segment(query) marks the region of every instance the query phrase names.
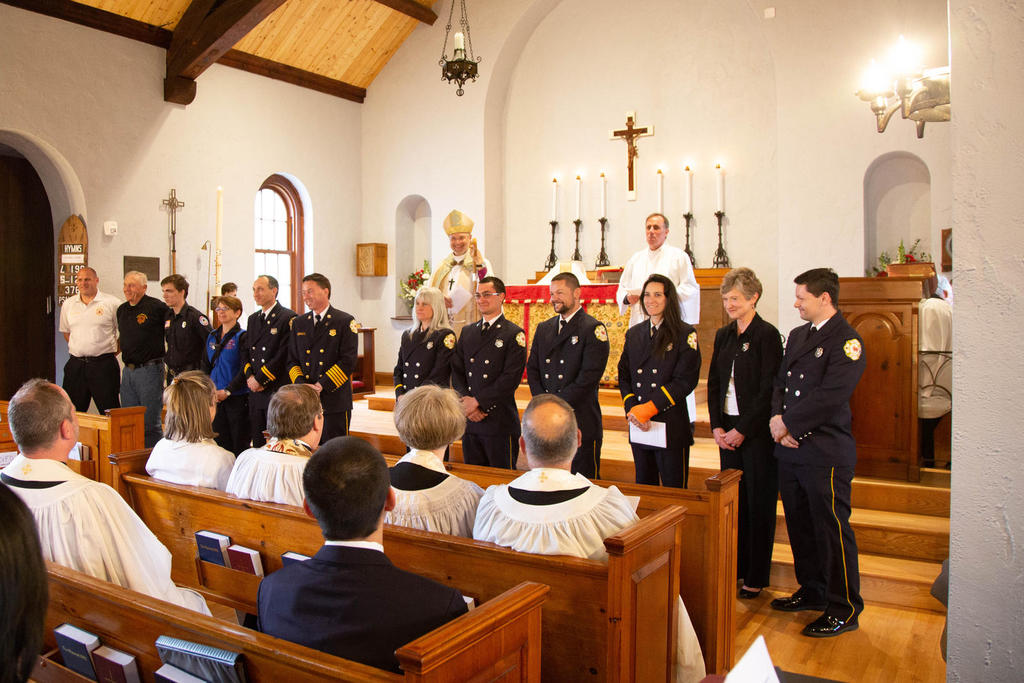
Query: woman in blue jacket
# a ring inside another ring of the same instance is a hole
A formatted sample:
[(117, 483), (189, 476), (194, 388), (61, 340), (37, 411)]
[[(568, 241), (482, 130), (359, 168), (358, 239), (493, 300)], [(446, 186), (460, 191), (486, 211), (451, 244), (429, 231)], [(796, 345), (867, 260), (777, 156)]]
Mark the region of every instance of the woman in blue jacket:
[(248, 411), (248, 388), (242, 366), (242, 355), (240, 351), (244, 346), (244, 331), (238, 322), (242, 312), (242, 304), (238, 298), (231, 296), (222, 296), (214, 300), (214, 312), (219, 325), (208, 336), (202, 362), (202, 369), (209, 374), (216, 388), (217, 409), (213, 424), (217, 444), (237, 455), (249, 447), (250, 439)]

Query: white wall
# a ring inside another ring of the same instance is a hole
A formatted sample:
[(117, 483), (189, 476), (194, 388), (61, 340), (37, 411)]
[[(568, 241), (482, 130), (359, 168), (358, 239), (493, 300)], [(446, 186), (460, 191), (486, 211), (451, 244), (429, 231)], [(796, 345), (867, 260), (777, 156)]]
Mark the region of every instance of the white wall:
[(878, 256), (883, 250), (895, 259), (901, 241), (907, 251), (919, 240), (918, 250), (923, 254), (932, 255), (938, 265), (941, 261), (941, 245), (932, 239), (930, 175), (927, 167), (918, 157), (903, 152), (885, 154), (870, 165), (864, 177), (864, 212), (865, 266), (867, 270), (879, 266)]
[(957, 283), (954, 316), (953, 479), (951, 529), (951, 583), (948, 680), (955, 681), (1019, 681), (1024, 664), (1024, 552), (1024, 478), (1021, 462), (1024, 435), (1018, 402), (1024, 364), (1017, 339), (1023, 311), (1024, 265), (1021, 234), (1024, 229), (1024, 196), (1019, 189), (1024, 176), (1024, 125), (1020, 113), (1024, 100), (1024, 6), (992, 0), (951, 0), (952, 68), (953, 227), (955, 238), (954, 269)]
[[(265, 177), (278, 171), (296, 176), (309, 191), (316, 235), (312, 266), (333, 279), (335, 305), (350, 306), (354, 296), (354, 245), (360, 238), (360, 105), (215, 64), (198, 79), (198, 98), (187, 107), (165, 103), (162, 96), (165, 50), (0, 4), (0, 129), (9, 145), (32, 137), (57, 151), (82, 185), (78, 206), (87, 221), (90, 241), (90, 262), (99, 272), (102, 290), (121, 295), (122, 256), (160, 256), (162, 276), (168, 274), (167, 219), (160, 203), (172, 186), (185, 204), (177, 219), (177, 269), (192, 282), (190, 301), (200, 307), (206, 291), (206, 253), (199, 250), (204, 240), (214, 240), (216, 187), (224, 187), (224, 239), (223, 279), (237, 281), (245, 294), (253, 278), (253, 197)], [(103, 237), (101, 224), (108, 220), (119, 222), (119, 236)], [(66, 344), (59, 338), (57, 366), (62, 369)], [(55, 235), (66, 216), (55, 212)], [(31, 161), (36, 151), (19, 148)], [(149, 294), (159, 296), (159, 287), (151, 284)], [(70, 205), (65, 201), (55, 203), (61, 210)], [(246, 296), (246, 314), (253, 310)]]

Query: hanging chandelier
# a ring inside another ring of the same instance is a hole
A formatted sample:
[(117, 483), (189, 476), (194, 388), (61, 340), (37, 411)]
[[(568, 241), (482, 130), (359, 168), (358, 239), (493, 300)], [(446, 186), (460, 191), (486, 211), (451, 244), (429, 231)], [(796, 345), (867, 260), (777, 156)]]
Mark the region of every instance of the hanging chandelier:
[[(464, 93), (463, 86), (467, 80), (475, 81), (478, 76), (478, 65), (480, 58), (474, 58), (470, 33), (470, 28), (465, 0), (452, 0), (448, 22), (445, 28), (445, 37), (442, 49), (442, 55), (439, 63), (442, 68), (442, 79), (457, 84), (456, 94), (461, 97)], [(447, 49), (448, 39), (452, 26), (452, 18), (456, 2), (460, 5), (460, 30), (454, 34), (453, 43), (453, 56), (450, 61), (447, 57)]]
[(870, 104), (870, 108), (876, 118), (876, 125), (879, 133), (884, 132), (891, 118), (898, 110), (903, 118), (916, 122), (917, 137), (923, 139), (925, 124), (929, 122), (948, 122), (950, 118), (950, 70), (948, 66), (926, 69), (920, 67), (920, 51), (905, 40), (902, 34), (884, 65), (873, 61), (865, 73), (862, 86), (856, 95)]

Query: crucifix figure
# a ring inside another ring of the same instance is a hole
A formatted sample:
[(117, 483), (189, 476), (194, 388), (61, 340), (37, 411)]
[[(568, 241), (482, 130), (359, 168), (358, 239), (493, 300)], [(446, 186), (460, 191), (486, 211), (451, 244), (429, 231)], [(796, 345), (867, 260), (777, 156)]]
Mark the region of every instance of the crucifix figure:
[(627, 144), (627, 200), (636, 201), (635, 170), (634, 162), (638, 154), (636, 143), (637, 138), (643, 136), (649, 136), (654, 134), (654, 126), (635, 127), (635, 112), (626, 112), (626, 128), (610, 132), (610, 139), (624, 139)]
[(169, 216), (169, 230), (170, 252), (170, 273), (176, 273), (176, 214), (177, 210), (185, 206), (185, 203), (179, 200), (176, 196), (176, 190), (172, 188), (167, 199), (162, 200), (162, 205), (168, 208)]

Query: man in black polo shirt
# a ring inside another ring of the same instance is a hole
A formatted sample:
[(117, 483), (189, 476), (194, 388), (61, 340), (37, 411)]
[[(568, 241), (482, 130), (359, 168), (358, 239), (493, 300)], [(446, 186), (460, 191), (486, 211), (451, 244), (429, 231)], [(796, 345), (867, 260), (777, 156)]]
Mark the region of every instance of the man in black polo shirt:
[(208, 318), (197, 309), (186, 302), (189, 284), (185, 278), (177, 273), (164, 278), (161, 282), (164, 301), (171, 310), (164, 325), (167, 350), (165, 357), (168, 384), (178, 374), (190, 370), (199, 370), (207, 339), (212, 330)]
[(162, 436), (160, 418), (162, 402), (164, 345), (164, 323), (169, 313), (168, 307), (162, 302), (145, 294), (147, 287), (147, 275), (137, 271), (131, 271), (125, 274), (123, 289), (126, 301), (119, 306), (116, 313), (124, 368), (122, 372), (120, 391), (120, 402), (123, 407), (145, 406), (145, 447), (153, 447)]

